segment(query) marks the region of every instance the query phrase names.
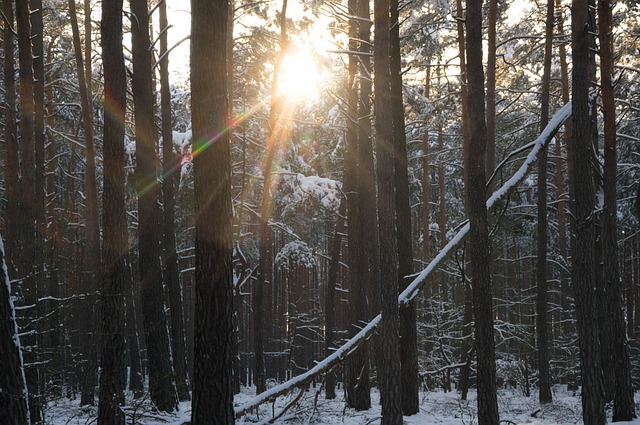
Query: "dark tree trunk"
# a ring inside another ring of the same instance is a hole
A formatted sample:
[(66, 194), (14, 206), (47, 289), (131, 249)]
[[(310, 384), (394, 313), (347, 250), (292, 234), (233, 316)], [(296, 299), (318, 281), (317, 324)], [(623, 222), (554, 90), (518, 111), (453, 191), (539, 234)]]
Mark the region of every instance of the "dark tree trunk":
[[(330, 261), (326, 287), (325, 306), (325, 357), (327, 357), (333, 352), (335, 341), (335, 324), (336, 320), (335, 309), (335, 290), (337, 286), (339, 273), (342, 241), (342, 236), (345, 230), (344, 219), (346, 212), (346, 201), (342, 198), (336, 220), (334, 237), (331, 242), (329, 255)], [(326, 399), (335, 399), (336, 395), (335, 389), (336, 383), (336, 377), (334, 371), (327, 371), (325, 378)]]
[(169, 82), (168, 55), (168, 26), (166, 6), (166, 1), (162, 1), (159, 6), (160, 18), (160, 87), (161, 93), (163, 172), (162, 176), (163, 214), (163, 236), (162, 245), (164, 257), (163, 262), (163, 276), (169, 295), (169, 303), (173, 365), (176, 377), (176, 383), (179, 400), (184, 401), (189, 399), (189, 387), (187, 377), (185, 334), (183, 318), (182, 297), (176, 250), (175, 227), (175, 172), (180, 169), (178, 157), (173, 149), (171, 95)]
[(5, 251), (0, 238), (0, 360), (0, 408), (2, 415), (2, 423), (8, 425), (29, 425), (28, 399), (21, 351), (14, 307), (11, 296), (11, 287), (5, 264)]
[[(94, 293), (97, 288), (95, 283), (99, 275), (100, 259), (100, 238), (99, 234), (95, 160), (92, 114), (92, 102), (87, 83), (91, 75), (86, 75), (83, 57), (76, 10), (75, 0), (68, 0), (69, 11), (73, 36), (73, 45), (80, 92), (86, 159), (85, 181), (84, 186), (86, 198), (84, 231), (86, 244), (85, 249), (85, 277), (84, 290), (88, 293)], [(95, 297), (89, 295), (87, 299), (89, 304), (83, 314), (81, 324), (83, 328), (82, 333), (90, 335), (92, 342), (85, 352), (86, 365), (83, 376), (81, 405), (92, 405), (94, 401), (94, 396), (97, 377), (97, 351), (93, 348), (98, 340), (93, 322), (90, 318), (95, 315), (97, 305)], [(85, 34), (85, 38), (90, 37), (90, 33)]]
[(390, 58), (391, 51), (390, 36), (390, 0), (374, 0), (374, 23), (375, 33), (374, 56), (374, 70), (375, 120), (377, 161), (378, 213), (378, 232), (380, 244), (380, 274), (379, 278), (382, 309), (382, 318), (380, 344), (379, 349), (382, 353), (382, 368), (379, 372), (382, 410), (382, 425), (391, 425), (402, 424), (402, 394), (400, 382), (401, 368), (398, 349), (399, 335), (398, 278), (397, 238), (395, 216), (395, 199), (394, 162), (390, 160), (394, 153), (394, 131), (392, 117), (391, 67)]
[(196, 262), (195, 351), (192, 411), (192, 424), (234, 424), (232, 373), (233, 290), (232, 285), (232, 221), (230, 148), (229, 137), (225, 130), (228, 124), (227, 71), (227, 54), (226, 43), (229, 5), (227, 0), (208, 1), (192, 0), (192, 37), (200, 42), (191, 44), (191, 78), (193, 142), (192, 151), (198, 153), (194, 159), (196, 218), (195, 254)]
[(101, 40), (104, 74), (104, 160), (103, 220), (104, 232), (102, 286), (102, 327), (100, 348), (101, 369), (98, 414), (98, 425), (124, 425), (125, 419), (123, 409), (125, 384), (125, 311), (124, 296), (126, 281), (127, 256), (129, 252), (125, 203), (125, 153), (124, 149), (126, 97), (127, 90), (123, 48), (123, 0), (115, 0), (102, 3)]
[[(437, 137), (438, 151), (440, 154), (440, 159), (438, 167), (439, 211), (438, 209), (438, 238), (440, 251), (444, 248), (447, 242), (446, 237), (447, 220), (446, 213), (446, 201), (445, 178), (444, 159), (442, 156), (444, 153), (443, 120), (441, 115), (442, 111), (438, 108), (437, 120), (438, 118)], [(444, 301), (449, 301), (449, 294), (453, 292), (447, 287), (447, 273), (441, 269), (438, 280), (439, 290)], [(438, 64), (437, 74), (438, 76), (438, 84), (440, 81), (440, 64)]]
[[(400, 291), (404, 290), (409, 282), (404, 279), (413, 272), (413, 261), (408, 169), (405, 129), (399, 28), (400, 28), (398, 0), (390, 0), (390, 84), (391, 96), (390, 103), (393, 126), (393, 156), (395, 195), (395, 207), (398, 265), (398, 286)], [(400, 330), (399, 349), (401, 365), (401, 389), (402, 411), (404, 415), (413, 415), (419, 411), (419, 396), (417, 335), (416, 324), (416, 307), (414, 301), (402, 306), (399, 311), (400, 323)]]
[[(344, 186), (347, 197), (348, 227), (349, 292), (348, 296), (349, 308), (349, 337), (354, 336), (361, 328), (368, 318), (365, 275), (367, 275), (368, 257), (362, 248), (364, 244), (364, 225), (362, 221), (363, 206), (360, 199), (362, 189), (359, 172), (360, 163), (359, 122), (358, 57), (349, 54), (347, 99), (348, 109), (345, 155)], [(347, 365), (346, 391), (347, 405), (357, 410), (365, 410), (371, 407), (368, 344), (363, 344), (349, 357)], [(355, 18), (358, 14), (358, 0), (350, 0), (348, 4), (349, 14), (353, 18), (349, 20), (349, 51), (356, 51), (358, 47), (358, 34), (360, 22)]]
[(4, 60), (3, 68), (5, 99), (3, 107), (4, 119), (4, 148), (5, 152), (4, 163), (4, 185), (6, 202), (5, 225), (6, 245), (11, 257), (5, 259), (10, 273), (15, 273), (17, 256), (20, 252), (18, 245), (20, 238), (19, 231), (20, 200), (19, 179), (19, 150), (17, 136), (16, 107), (16, 88), (14, 62), (14, 17), (12, 0), (2, 0), (2, 8), (4, 17), (2, 21), (3, 29), (3, 44)]
[(461, 358), (463, 366), (461, 366), (458, 383), (458, 389), (461, 395), (461, 400), (467, 400), (468, 392), (470, 385), (470, 379), (473, 350), (473, 334), (472, 330), (473, 316), (473, 297), (472, 290), (469, 284), (466, 280), (467, 278), (463, 275), (462, 283), (464, 290), (463, 300), (464, 304), (463, 321), (463, 326), (462, 330), (463, 340), (461, 348)]
[(158, 167), (156, 154), (157, 132), (154, 121), (152, 76), (148, 9), (146, 0), (130, 0), (132, 39), (133, 67), (132, 87), (134, 95), (136, 151), (136, 190), (138, 198), (138, 248), (142, 307), (145, 338), (149, 368), (149, 387), (151, 399), (159, 410), (169, 412), (177, 408), (177, 398), (173, 368), (171, 363), (170, 342), (165, 311), (161, 272), (160, 249), (159, 237), (156, 233), (161, 224), (161, 213), (158, 202)]
[(497, 0), (489, 0), (488, 19), (488, 51), (486, 77), (486, 114), (487, 136), (487, 141), (485, 161), (486, 175), (489, 179), (493, 173), (495, 167), (496, 145), (495, 123), (496, 115), (496, 37), (497, 15)]
[[(465, 20), (463, 12), (462, 0), (456, 0), (456, 16), (459, 53), (460, 71), (460, 94), (461, 116), (463, 135), (463, 168), (466, 181), (466, 174), (468, 170), (468, 166), (466, 162), (469, 142), (469, 112), (468, 97), (467, 74), (467, 66), (465, 32)], [(463, 200), (466, 209), (467, 196), (465, 191), (469, 190), (465, 184), (463, 188), (464, 193)]]
[[(548, 150), (545, 146), (540, 153), (538, 160), (538, 185), (537, 216), (538, 220), (537, 229), (538, 238), (537, 243), (537, 299), (536, 303), (538, 364), (539, 370), (539, 402), (544, 403), (550, 403), (552, 399), (549, 364), (549, 336), (547, 264), (548, 235), (547, 230), (548, 223), (547, 216), (547, 180)], [(549, 116), (552, 43), (553, 37), (554, 0), (548, 0), (546, 14), (544, 63), (543, 68), (540, 127), (541, 133), (547, 125)]]
[[(558, 196), (557, 210), (558, 214), (558, 244), (560, 256), (564, 259), (563, 263), (567, 267), (562, 267), (560, 272), (561, 282), (562, 331), (565, 336), (573, 331), (571, 324), (571, 312), (570, 300), (573, 296), (569, 283), (568, 262), (568, 251), (573, 247), (572, 239), (569, 239), (569, 248), (567, 241), (566, 217), (564, 188), (565, 188), (562, 169), (563, 165), (560, 143), (556, 142), (556, 188)], [(573, 157), (571, 128), (572, 130), (571, 117), (565, 122), (563, 138), (565, 144), (569, 183), (569, 205), (574, 198), (572, 181)], [(559, 56), (562, 93), (562, 104), (570, 102), (570, 91), (566, 48), (564, 43), (559, 43)], [(558, 37), (564, 37), (564, 15), (560, 12), (556, 22)], [(561, 9), (561, 0), (556, 0), (556, 8)]]
[[(33, 69), (33, 56), (31, 41), (30, 8), (28, 1), (17, 1), (16, 6), (16, 18), (19, 54), (19, 82), (20, 118), (19, 131), (21, 151), (20, 166), (20, 193), (19, 216), (20, 223), (18, 232), (22, 242), (22, 247), (19, 257), (19, 269), (17, 277), (23, 277), (24, 301), (26, 305), (35, 304), (38, 293), (38, 273), (35, 273), (38, 260), (36, 227), (35, 156), (35, 115)], [(23, 344), (32, 348), (24, 362), (33, 364), (25, 370), (27, 382), (29, 389), (31, 422), (36, 423), (42, 420), (42, 401), (40, 397), (39, 380), (40, 368), (38, 367), (37, 328), (33, 328), (33, 335), (23, 338)]]
[[(425, 117), (424, 126), (424, 131), (422, 143), (422, 231), (423, 242), (422, 244), (423, 256), (423, 262), (428, 262), (431, 256), (430, 239), (429, 235), (430, 233), (430, 199), (431, 195), (430, 184), (430, 178), (429, 155), (430, 151), (429, 144), (428, 119)], [(425, 82), (425, 97), (430, 100), (430, 73), (431, 67), (427, 67)]]
[(582, 396), (583, 420), (586, 425), (602, 425), (606, 423), (604, 411), (604, 393), (600, 361), (600, 345), (597, 318), (597, 301), (595, 297), (595, 248), (594, 195), (591, 169), (592, 148), (590, 110), (592, 106), (589, 97), (590, 84), (588, 71), (589, 55), (589, 9), (588, 0), (572, 0), (572, 55), (573, 59), (572, 86), (573, 116), (572, 125), (574, 167), (572, 183), (574, 187), (573, 218), (574, 222), (572, 228), (575, 238), (575, 252), (573, 258), (573, 283), (574, 287), (582, 380)]
[(635, 417), (634, 391), (631, 384), (629, 351), (622, 299), (622, 292), (618, 262), (616, 183), (617, 167), (616, 144), (616, 121), (613, 79), (613, 66), (614, 62), (612, 8), (611, 2), (598, 0), (600, 55), (601, 87), (604, 121), (604, 207), (602, 219), (603, 273), (605, 288), (608, 336), (606, 343), (610, 350), (610, 363), (615, 383), (614, 394), (613, 421), (632, 421)]
[(495, 352), (490, 261), (491, 262), (486, 203), (486, 183), (485, 165), (486, 132), (484, 94), (484, 78), (482, 60), (482, 0), (469, 0), (467, 4), (466, 29), (467, 36), (466, 45), (468, 72), (469, 149), (467, 153), (467, 178), (464, 183), (467, 188), (467, 202), (470, 231), (468, 247), (472, 281), (477, 363), (478, 423), (482, 425), (499, 425), (499, 420), (496, 390)]
[(139, 308), (134, 294), (138, 291), (137, 285), (134, 284), (132, 257), (130, 249), (126, 258), (125, 287), (125, 343), (128, 354), (129, 362), (129, 390), (133, 392), (134, 399), (140, 399), (144, 394), (144, 375), (142, 367), (141, 351), (139, 336), (139, 332), (137, 309)]

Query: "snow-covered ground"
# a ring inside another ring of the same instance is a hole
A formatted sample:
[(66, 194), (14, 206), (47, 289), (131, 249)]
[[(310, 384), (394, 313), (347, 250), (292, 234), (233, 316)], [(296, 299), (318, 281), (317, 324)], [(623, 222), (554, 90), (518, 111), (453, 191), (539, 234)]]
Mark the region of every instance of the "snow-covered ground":
[[(501, 390), (498, 397), (501, 423), (512, 425), (520, 424), (535, 425), (555, 425), (582, 424), (580, 397), (566, 391), (561, 387), (555, 387), (554, 392), (554, 403), (541, 406), (537, 401), (537, 394), (525, 398), (519, 390)], [(311, 424), (375, 425), (380, 423), (380, 409), (377, 390), (372, 390), (372, 408), (367, 411), (356, 411), (345, 407), (343, 392), (339, 389), (337, 399), (328, 401), (318, 387), (307, 390), (299, 403), (281, 416), (275, 423), (296, 425)], [(420, 413), (403, 419), (406, 425), (440, 424), (445, 425), (470, 425), (477, 424), (476, 404), (476, 392), (470, 391), (468, 401), (461, 401), (458, 394), (454, 392), (445, 393), (440, 391), (420, 393)], [(127, 411), (127, 424), (152, 425), (181, 425), (189, 421), (190, 411), (190, 403), (181, 403), (179, 412), (172, 414), (159, 414), (151, 409), (148, 400), (135, 402), (131, 400)], [(77, 402), (61, 399), (54, 403), (50, 403), (46, 411), (46, 423), (53, 425), (74, 425), (95, 423), (96, 408), (80, 408)], [(280, 415), (281, 409), (299, 394), (295, 393), (287, 397), (281, 397), (276, 402), (262, 405), (258, 411), (237, 420), (238, 424), (268, 423), (276, 415)], [(236, 396), (235, 403), (239, 405), (246, 403), (253, 397), (253, 389), (247, 387), (242, 393)], [(619, 423), (640, 425), (640, 419), (630, 422)]]

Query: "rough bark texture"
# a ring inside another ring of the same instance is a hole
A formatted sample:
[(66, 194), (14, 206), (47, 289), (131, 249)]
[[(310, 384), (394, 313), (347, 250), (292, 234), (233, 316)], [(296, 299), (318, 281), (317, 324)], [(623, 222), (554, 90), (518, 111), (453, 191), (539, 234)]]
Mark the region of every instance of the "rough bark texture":
[(2, 0), (2, 8), (4, 17), (2, 21), (3, 29), (3, 44), (4, 58), (3, 65), (4, 89), (5, 93), (3, 109), (4, 119), (4, 145), (5, 155), (4, 160), (5, 196), (7, 204), (5, 214), (5, 227), (6, 245), (11, 257), (5, 259), (9, 270), (12, 274), (15, 269), (15, 261), (19, 252), (17, 247), (19, 238), (18, 228), (19, 214), (19, 150), (17, 138), (16, 105), (16, 89), (14, 59), (14, 31), (12, 27), (14, 23), (13, 0)]
[[(564, 335), (568, 335), (573, 329), (570, 318), (572, 311), (570, 302), (573, 295), (569, 284), (568, 261), (568, 252), (572, 245), (571, 239), (567, 240), (567, 217), (565, 203), (566, 195), (563, 174), (563, 165), (561, 147), (558, 139), (556, 146), (556, 185), (558, 204), (557, 202), (558, 238), (559, 253), (566, 266), (560, 269), (561, 289), (562, 324), (561, 329)], [(558, 48), (562, 91), (562, 104), (570, 102), (570, 90), (566, 49), (565, 43), (560, 43)], [(571, 118), (566, 122), (562, 139), (565, 144), (569, 182), (571, 183), (573, 166), (571, 123)], [(561, 12), (562, 8), (561, 0), (556, 0), (556, 9), (560, 11), (556, 17), (556, 31), (559, 38), (564, 37), (564, 16)], [(572, 201), (573, 185), (569, 183), (569, 190), (569, 205)]]
[(598, 0), (601, 82), (602, 110), (604, 117), (604, 207), (602, 220), (603, 271), (607, 316), (608, 340), (603, 342), (609, 347), (610, 358), (608, 360), (614, 376), (614, 398), (613, 421), (630, 421), (635, 418), (634, 392), (631, 383), (629, 352), (622, 298), (623, 294), (618, 263), (617, 214), (616, 189), (617, 162), (616, 147), (616, 120), (613, 75), (614, 54), (613, 43), (612, 4), (606, 0)]
[[(538, 224), (537, 231), (538, 236), (537, 245), (537, 298), (536, 302), (538, 363), (539, 371), (539, 402), (544, 403), (550, 403), (552, 399), (549, 364), (549, 337), (547, 263), (548, 236), (547, 229), (548, 224), (547, 215), (547, 179), (548, 151), (545, 147), (538, 158), (538, 188), (537, 211)], [(542, 85), (540, 128), (542, 132), (547, 125), (549, 116), (551, 65), (553, 34), (554, 0), (547, 0), (545, 35), (545, 44)]]
[(173, 363), (176, 379), (176, 384), (179, 400), (184, 401), (189, 399), (189, 387), (187, 377), (185, 333), (183, 317), (183, 303), (176, 249), (175, 226), (175, 172), (180, 170), (178, 158), (173, 147), (172, 126), (171, 94), (169, 85), (168, 32), (169, 28), (167, 18), (166, 1), (162, 1), (159, 6), (160, 42), (160, 59), (161, 119), (163, 171), (162, 175), (163, 217), (163, 234), (162, 245), (164, 257), (163, 262), (163, 275), (165, 286), (168, 290), (168, 296), (170, 316), (171, 342)]
[(496, 145), (495, 123), (496, 115), (496, 37), (497, 15), (497, 0), (489, 0), (488, 19), (488, 51), (486, 75), (486, 114), (487, 136), (487, 142), (485, 158), (486, 170), (486, 175), (489, 179), (493, 173), (495, 167)]
[(196, 302), (194, 344), (194, 373), (192, 411), (192, 424), (234, 424), (232, 372), (233, 291), (232, 286), (232, 219), (230, 146), (228, 134), (226, 130), (229, 123), (227, 89), (227, 53), (226, 44), (229, 0), (204, 1), (192, 0), (192, 37), (200, 42), (191, 44), (191, 71), (192, 115), (196, 216), (195, 254), (196, 258)]
[(375, 128), (376, 132), (375, 138), (377, 155), (378, 217), (378, 233), (379, 241), (385, 241), (379, 245), (380, 261), (380, 289), (382, 309), (382, 319), (380, 345), (379, 349), (382, 354), (382, 368), (379, 372), (382, 410), (382, 425), (397, 425), (403, 423), (402, 412), (402, 392), (400, 382), (401, 368), (398, 349), (399, 337), (399, 308), (397, 299), (398, 289), (398, 274), (397, 241), (395, 215), (395, 204), (394, 163), (391, 159), (394, 153), (393, 134), (392, 112), (390, 48), (390, 0), (374, 0), (374, 26), (375, 30), (374, 61)]
[(124, 296), (126, 280), (127, 256), (129, 252), (125, 203), (125, 152), (124, 148), (126, 96), (126, 79), (123, 49), (123, 0), (114, 0), (102, 3), (101, 40), (104, 75), (104, 157), (103, 223), (104, 229), (102, 289), (102, 327), (100, 349), (101, 368), (98, 413), (98, 425), (124, 425), (125, 417), (121, 407), (124, 403), (125, 377), (125, 309)]
[[(19, 138), (21, 150), (20, 167), (20, 182), (19, 223), (17, 233), (22, 240), (19, 244), (22, 248), (19, 254), (19, 267), (17, 277), (23, 278), (24, 303), (29, 306), (36, 303), (38, 287), (38, 273), (35, 273), (38, 260), (36, 222), (35, 159), (35, 115), (33, 71), (33, 57), (31, 40), (30, 8), (27, 0), (16, 2), (16, 22), (18, 39), (19, 65), (19, 99), (20, 105)], [(38, 350), (29, 350), (25, 360), (26, 364), (33, 364), (25, 370), (29, 393), (30, 415), (33, 424), (42, 420), (42, 402), (39, 389), (40, 377), (40, 369), (37, 365), (38, 361)], [(23, 345), (36, 348), (37, 344), (37, 333), (23, 339)], [(36, 331), (35, 327), (29, 330)]]
[(151, 399), (159, 410), (169, 412), (176, 410), (177, 402), (174, 374), (171, 362), (170, 343), (164, 304), (161, 270), (159, 237), (157, 231), (161, 226), (161, 214), (158, 202), (158, 165), (156, 155), (157, 133), (154, 120), (150, 41), (149, 32), (149, 18), (146, 0), (130, 0), (132, 19), (131, 25), (132, 37), (133, 69), (132, 85), (134, 100), (135, 134), (136, 138), (136, 190), (138, 198), (138, 248), (143, 320), (149, 370), (149, 388)]
[[(456, 15), (459, 53), (460, 71), (460, 94), (461, 116), (463, 135), (463, 171), (466, 179), (466, 175), (468, 168), (466, 161), (467, 156), (464, 152), (468, 152), (469, 140), (469, 111), (468, 98), (467, 73), (467, 69), (465, 31), (465, 20), (463, 12), (462, 0), (456, 0)], [(466, 209), (467, 196), (465, 192), (469, 189), (464, 184), (464, 197), (463, 201)]]
[(573, 232), (575, 236), (575, 246), (573, 258), (572, 279), (574, 287), (578, 336), (581, 363), (583, 420), (586, 425), (602, 425), (606, 423), (604, 408), (604, 392), (600, 362), (600, 345), (597, 318), (597, 302), (595, 298), (595, 248), (594, 195), (591, 168), (591, 158), (592, 154), (589, 88), (590, 84), (588, 73), (589, 51), (589, 8), (587, 0), (572, 0), (572, 55), (573, 59), (572, 86), (573, 119), (572, 126), (574, 165), (572, 183), (574, 187), (573, 218)]
[[(390, 77), (391, 97), (390, 102), (393, 126), (393, 157), (395, 193), (395, 210), (397, 237), (398, 261), (398, 286), (400, 291), (404, 290), (408, 282), (404, 278), (413, 272), (413, 262), (410, 201), (407, 151), (405, 129), (400, 44), (400, 34), (399, 7), (398, 0), (390, 0)], [(416, 317), (416, 307), (414, 301), (400, 307), (400, 332), (399, 349), (401, 365), (401, 389), (402, 411), (404, 415), (413, 415), (419, 411), (418, 349), (417, 342)]]
[[(430, 225), (430, 200), (431, 196), (430, 179), (429, 155), (430, 151), (429, 144), (428, 119), (425, 117), (423, 138), (422, 143), (422, 235), (423, 239), (422, 243), (423, 257), (423, 261), (427, 262), (431, 256), (429, 223)], [(425, 97), (430, 100), (430, 67), (427, 67), (425, 82)]]
[[(352, 337), (357, 334), (368, 318), (366, 288), (366, 282), (368, 259), (367, 254), (362, 248), (365, 244), (365, 227), (362, 221), (362, 214), (364, 207), (361, 202), (363, 186), (360, 181), (360, 169), (359, 109), (358, 58), (354, 55), (349, 55), (348, 68), (348, 87), (347, 97), (348, 109), (345, 157), (344, 186), (347, 195), (348, 227), (349, 292), (348, 298), (349, 306), (349, 335)], [(347, 404), (357, 410), (365, 410), (371, 407), (370, 391), (368, 344), (364, 343), (348, 360), (346, 388)], [(349, 19), (349, 48), (352, 52), (358, 49), (358, 33), (360, 22), (356, 19)], [(353, 17), (357, 16), (358, 0), (348, 1), (349, 15)]]
[[(84, 289), (87, 293), (94, 293), (97, 289), (96, 282), (99, 275), (100, 261), (100, 239), (96, 179), (96, 171), (92, 111), (92, 101), (88, 87), (88, 81), (92, 75), (86, 73), (83, 56), (76, 10), (75, 0), (69, 0), (68, 4), (73, 38), (73, 46), (80, 93), (86, 162), (84, 189), (86, 198), (84, 215), (85, 221), (84, 230), (85, 234)], [(93, 348), (98, 340), (91, 318), (96, 314), (96, 299), (91, 296), (87, 298), (88, 304), (84, 309), (81, 321), (82, 333), (87, 334), (92, 341), (88, 346), (85, 353), (86, 366), (83, 375), (81, 405), (92, 405), (94, 401), (94, 396), (97, 377), (97, 351)], [(90, 38), (92, 34), (86, 33), (85, 38)]]
[(1, 238), (0, 241), (0, 360), (0, 409), (2, 415), (1, 424), (12, 425), (29, 425), (28, 396), (25, 379), (22, 357), (14, 308), (11, 296), (11, 288), (7, 268), (5, 262), (5, 253)]
[[(334, 235), (329, 251), (330, 261), (326, 288), (325, 299), (325, 357), (328, 357), (335, 348), (335, 324), (336, 320), (335, 309), (335, 292), (338, 282), (338, 276), (340, 265), (342, 239), (345, 229), (346, 200), (342, 198), (336, 220)], [(325, 374), (325, 391), (327, 399), (335, 399), (336, 395), (335, 387), (336, 385), (336, 376), (334, 372), (330, 370)]]
[(467, 188), (467, 203), (470, 226), (470, 239), (467, 245), (472, 279), (477, 363), (478, 421), (479, 425), (499, 425), (496, 389), (495, 351), (493, 320), (490, 246), (486, 205), (486, 183), (485, 164), (486, 132), (484, 94), (484, 78), (482, 60), (482, 0), (468, 0), (467, 5), (466, 27), (467, 39), (466, 45), (469, 87), (468, 91), (469, 115), (469, 149), (467, 153), (467, 178), (464, 183)]

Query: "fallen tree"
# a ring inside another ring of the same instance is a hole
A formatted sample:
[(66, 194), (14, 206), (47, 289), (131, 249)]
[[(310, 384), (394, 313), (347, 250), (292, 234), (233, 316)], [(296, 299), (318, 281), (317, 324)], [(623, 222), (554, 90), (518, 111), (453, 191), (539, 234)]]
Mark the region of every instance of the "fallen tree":
[[(322, 361), (306, 372), (297, 376), (258, 395), (249, 401), (235, 409), (236, 418), (241, 417), (252, 411), (262, 404), (289, 393), (294, 389), (299, 388), (301, 394), (305, 392), (309, 384), (320, 375), (329, 371), (343, 360), (363, 342), (368, 339), (381, 321), (381, 314), (374, 318), (355, 335)], [(517, 150), (515, 154), (531, 149), (523, 163), (510, 179), (492, 194), (487, 201), (487, 208), (490, 212), (501, 200), (506, 200), (509, 195), (526, 177), (542, 149), (546, 147), (563, 124), (571, 115), (571, 103), (567, 103), (554, 116), (536, 140)], [(398, 302), (405, 305), (415, 298), (431, 274), (447, 260), (465, 241), (470, 229), (469, 222), (464, 222), (456, 234), (429, 264), (426, 268), (416, 275), (411, 283), (398, 297)], [(502, 167), (511, 156), (502, 161), (498, 168)], [(285, 410), (294, 404), (289, 403)]]

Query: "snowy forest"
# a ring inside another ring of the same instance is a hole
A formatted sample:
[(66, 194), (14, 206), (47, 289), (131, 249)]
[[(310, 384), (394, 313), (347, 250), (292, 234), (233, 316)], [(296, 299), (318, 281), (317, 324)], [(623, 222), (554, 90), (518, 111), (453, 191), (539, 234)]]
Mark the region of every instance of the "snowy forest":
[(638, 424), (635, 393), (640, 383), (640, 2), (633, 0), (193, 0), (1, 0), (0, 135), (0, 424), (331, 424), (600, 424), (619, 421)]

